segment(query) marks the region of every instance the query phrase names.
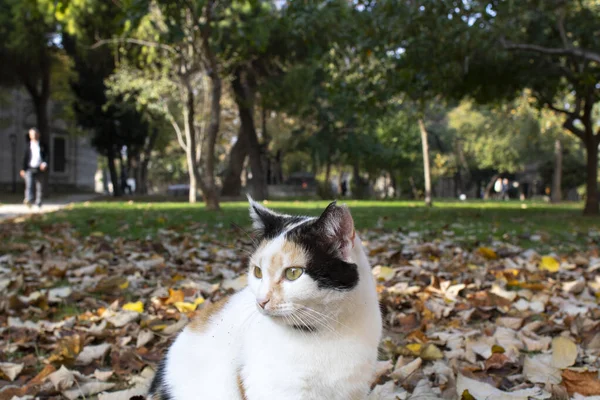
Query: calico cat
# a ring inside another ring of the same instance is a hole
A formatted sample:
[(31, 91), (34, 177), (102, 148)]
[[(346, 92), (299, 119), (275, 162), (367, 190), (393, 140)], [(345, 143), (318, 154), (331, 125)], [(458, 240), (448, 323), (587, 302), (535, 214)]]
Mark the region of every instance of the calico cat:
[(239, 292), (202, 310), (177, 337), (158, 369), (148, 394), (155, 400), (296, 400), (352, 400), (365, 399), (374, 376), (381, 333), (381, 319), (374, 279), (361, 242), (355, 232), (353, 220), (348, 208), (331, 203), (319, 218), (284, 215), (273, 212), (250, 199), (250, 214), (260, 242), (249, 260), (248, 286)]

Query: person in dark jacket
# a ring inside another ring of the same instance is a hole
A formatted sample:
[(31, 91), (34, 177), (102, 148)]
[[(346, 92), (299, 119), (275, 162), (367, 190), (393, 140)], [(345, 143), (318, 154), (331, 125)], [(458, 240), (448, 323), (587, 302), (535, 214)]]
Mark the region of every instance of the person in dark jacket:
[(43, 188), (43, 174), (47, 169), (48, 165), (46, 148), (40, 141), (40, 134), (37, 128), (31, 128), (29, 131), (29, 144), (26, 148), (24, 154), (22, 170), (20, 172), (20, 176), (25, 179), (25, 195), (24, 204), (31, 206), (35, 197), (35, 204), (40, 208), (42, 204)]

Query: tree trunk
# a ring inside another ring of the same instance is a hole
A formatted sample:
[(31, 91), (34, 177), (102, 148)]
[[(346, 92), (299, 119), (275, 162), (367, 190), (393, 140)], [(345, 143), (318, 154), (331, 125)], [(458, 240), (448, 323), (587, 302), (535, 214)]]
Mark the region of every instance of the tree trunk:
[(204, 179), (200, 182), (204, 197), (206, 208), (213, 211), (220, 210), (218, 189), (216, 184), (215, 175), (215, 151), (216, 143), (220, 127), (220, 116), (221, 108), (220, 103), (222, 92), (222, 86), (221, 79), (217, 73), (216, 68), (212, 68), (208, 73), (211, 83), (211, 98), (210, 121), (207, 133), (207, 141), (204, 174)]
[(186, 97), (185, 106), (183, 110), (183, 115), (184, 129), (186, 144), (186, 149), (185, 147), (189, 179), (189, 203), (197, 203), (197, 190), (200, 178), (198, 168), (196, 156), (196, 143), (197, 141), (194, 123), (195, 113), (195, 96), (188, 77), (182, 77), (182, 82), (186, 91)]
[(553, 174), (553, 181), (551, 195), (551, 201), (556, 204), (562, 200), (561, 179), (562, 181), (562, 160), (563, 156), (562, 151), (563, 151), (562, 144), (560, 139), (556, 139), (555, 144), (555, 164)]
[(221, 193), (222, 196), (227, 196), (236, 197), (241, 195), (241, 176), (246, 158), (248, 153), (247, 144), (242, 127), (240, 126), (237, 140), (231, 149), (229, 157), (229, 162), (223, 178), (223, 185)]
[(241, 128), (244, 132), (248, 147), (248, 153), (250, 157), (250, 165), (252, 172), (252, 181), (254, 188), (253, 195), (256, 200), (265, 200), (267, 197), (267, 188), (265, 176), (262, 163), (261, 148), (257, 135), (254, 122), (252, 101), (248, 97), (248, 92), (244, 86), (241, 68), (236, 68), (232, 85), (241, 122)]
[(424, 170), (425, 196), (425, 206), (432, 207), (431, 186), (430, 161), (429, 158), (429, 148), (428, 137), (426, 129), (424, 124), (423, 119), (419, 119), (418, 123), (421, 134), (423, 156)]
[(409, 178), (409, 182), (411, 186), (412, 194), (413, 192), (413, 198), (416, 200), (420, 198), (419, 193), (414, 181), (414, 179), (411, 175)]
[(586, 171), (587, 175), (586, 184), (586, 201), (584, 211), (584, 215), (598, 215), (599, 211), (598, 182), (597, 184), (598, 176), (598, 142), (595, 136), (593, 134), (586, 138), (586, 150), (587, 156)]
[(113, 187), (113, 197), (117, 197), (121, 196), (121, 189), (119, 183), (119, 178), (117, 172), (116, 166), (115, 159), (113, 152), (109, 151), (107, 158), (110, 175), (111, 180)]
[(497, 174), (492, 177), (492, 178), (488, 183), (485, 188), (484, 195), (484, 200), (487, 200), (491, 198), (491, 193), (494, 187), (495, 183), (499, 177), (501, 175)]
[(152, 132), (147, 141), (142, 152), (138, 168), (138, 174), (136, 182), (136, 191), (140, 194), (144, 195), (148, 194), (148, 168), (151, 157), (152, 152), (156, 142), (159, 132), (159, 131), (156, 127), (152, 127)]

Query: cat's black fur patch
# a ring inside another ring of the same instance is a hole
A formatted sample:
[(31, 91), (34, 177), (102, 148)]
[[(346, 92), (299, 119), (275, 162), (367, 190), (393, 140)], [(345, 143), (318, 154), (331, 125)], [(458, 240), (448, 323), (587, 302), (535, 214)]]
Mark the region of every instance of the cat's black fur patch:
[(317, 329), (313, 326), (307, 325), (301, 324), (303, 325), (292, 325), (292, 328), (296, 330), (308, 333), (313, 333), (317, 331)]
[(287, 228), (302, 221), (307, 219), (308, 217), (283, 215), (275, 214), (269, 211), (252, 205), (254, 211), (262, 223), (263, 227), (257, 231), (260, 239), (270, 240), (275, 238), (283, 232)]
[(315, 280), (320, 288), (325, 288), (344, 291), (353, 289), (358, 283), (359, 279), (358, 268), (356, 264), (347, 262), (339, 258), (339, 254), (336, 254), (335, 246), (328, 240), (318, 219), (309, 221), (297, 227), (286, 233), (286, 239), (299, 245), (305, 249), (310, 258), (306, 267), (306, 273), (314, 280)]
[(166, 359), (166, 354), (159, 364), (158, 368), (154, 377), (151, 384), (149, 391), (149, 395), (155, 396), (153, 398), (157, 398), (161, 400), (171, 400), (172, 398), (165, 383)]

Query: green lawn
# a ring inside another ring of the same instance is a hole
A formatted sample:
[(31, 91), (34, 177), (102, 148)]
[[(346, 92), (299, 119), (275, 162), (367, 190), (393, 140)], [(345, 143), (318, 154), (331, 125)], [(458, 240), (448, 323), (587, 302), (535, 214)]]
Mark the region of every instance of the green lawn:
[[(432, 209), (424, 208), (422, 202), (406, 201), (348, 201), (358, 230), (371, 229), (383, 229), (387, 231), (420, 232), (427, 241), (453, 236), (453, 241), (476, 245), (499, 240), (527, 247), (538, 247), (545, 246), (563, 251), (600, 242), (600, 218), (583, 217), (581, 203), (567, 203), (552, 205), (540, 202), (459, 201), (437, 201)], [(231, 224), (250, 227), (247, 202), (234, 202), (222, 203), (222, 212), (210, 212), (205, 210), (203, 205), (171, 202), (150, 203), (142, 202), (118, 202), (110, 201), (78, 204), (67, 210), (34, 218), (29, 223), (31, 229), (39, 229), (51, 224), (68, 222), (74, 226), (81, 235), (100, 234), (136, 239), (152, 236), (160, 229), (203, 232), (221, 230), (224, 238), (239, 233)], [(317, 215), (329, 203), (325, 201), (269, 201), (267, 206), (286, 213), (309, 215)]]

